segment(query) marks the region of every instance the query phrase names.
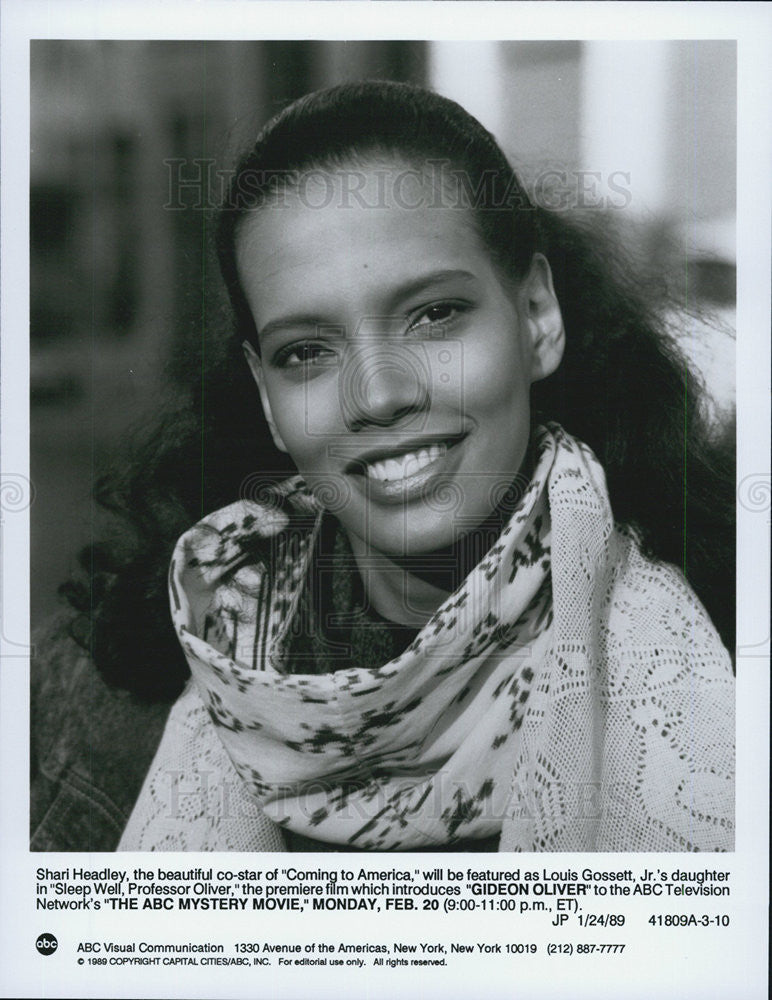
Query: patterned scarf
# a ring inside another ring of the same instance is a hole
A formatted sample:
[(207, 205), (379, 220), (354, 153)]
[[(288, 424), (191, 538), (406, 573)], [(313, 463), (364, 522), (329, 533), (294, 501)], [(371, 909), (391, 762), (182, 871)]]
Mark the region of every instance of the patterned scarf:
[(201, 698), (240, 777), (267, 815), (281, 827), (325, 841), (368, 850), (416, 849), (499, 832), (511, 783), (513, 757), (534, 670), (548, 648), (551, 618), (550, 534), (547, 484), (556, 464), (565, 463), (579, 446), (557, 429), (537, 434), (534, 474), (496, 543), (399, 656), (376, 667), (358, 667), (321, 674), (291, 674), (288, 658), (291, 630), (306, 583), (322, 512), (296, 479), (282, 491), (296, 515), (248, 503), (235, 504), (206, 518), (180, 539), (172, 563), (170, 581), (174, 621)]
[(160, 746), (118, 848), (124, 850), (285, 850), (280, 826), (292, 844), (336, 844), (345, 850), (465, 849), (498, 840), (501, 851), (587, 851), (732, 850), (733, 841), (733, 681), (730, 660), (699, 602), (675, 567), (645, 559), (631, 534), (614, 526), (602, 469), (590, 450), (553, 424), (534, 435), (533, 477), (493, 547), (401, 653), (379, 664), (368, 641), (336, 670), (313, 674), (318, 658), (298, 660), (297, 622), (302, 622), (323, 514), (297, 478), (283, 485), (272, 504), (239, 503), (217, 512), (183, 535), (176, 549), (169, 577), (173, 616), (193, 677), (171, 711)]

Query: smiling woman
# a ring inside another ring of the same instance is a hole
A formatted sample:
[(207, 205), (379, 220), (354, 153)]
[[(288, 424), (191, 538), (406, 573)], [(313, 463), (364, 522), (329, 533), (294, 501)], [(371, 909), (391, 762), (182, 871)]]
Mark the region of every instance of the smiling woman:
[[(408, 165), (396, 163), (391, 170), (377, 162), (357, 168), (370, 201), (341, 211), (348, 178), (344, 170), (327, 178), (333, 198), (321, 208), (291, 191), (282, 205), (252, 214), (239, 227), (236, 243), (239, 277), (255, 320), (259, 353), (244, 342), (276, 447), (289, 454), (311, 491), (332, 482), (347, 499), (335, 512), (359, 561), (370, 559), (370, 599), (379, 612), (400, 623), (411, 612), (399, 603), (408, 586), (416, 599), (416, 575), (399, 569), (392, 558), (434, 552), (455, 543), (460, 525), (478, 527), (494, 510), (493, 498), (507, 489), (521, 468), (530, 437), (529, 392), (532, 380), (551, 373), (562, 358), (562, 321), (546, 259), (537, 254), (527, 275), (516, 284), (500, 274), (474, 231), (470, 210), (436, 211), (442, 195), (428, 179), (410, 176), (408, 208), (396, 196), (396, 181), (406, 175)], [(450, 519), (437, 505), (437, 494), (457, 485), (459, 500)], [(374, 556), (388, 557), (378, 574), (371, 564)], [(427, 593), (421, 604), (430, 613), (435, 595)]]
[[(406, 84), (364, 83), (308, 95), (270, 122), (238, 165), (218, 217), (217, 250), (235, 317), (234, 337), (225, 351), (210, 343), (191, 363), (205, 364), (194, 402), (169, 421), (107, 498), (138, 530), (126, 549), (91, 548), (92, 588), (69, 588), (74, 604), (90, 614), (89, 648), (106, 681), (151, 699), (176, 698), (161, 733), (154, 718), (145, 779), (121, 789), (131, 811), (127, 823), (103, 785), (93, 789), (117, 815), (99, 845), (134, 850), (732, 850), (733, 682), (729, 655), (687, 577), (714, 614), (729, 603), (723, 562), (730, 559), (732, 469), (702, 423), (698, 392), (662, 325), (650, 291), (599, 235), (533, 206), (492, 137), (457, 104)], [(49, 771), (33, 845), (65, 848), (57, 815), (77, 812)], [(172, 625), (162, 610), (168, 561)], [(194, 455), (209, 454), (203, 487)]]

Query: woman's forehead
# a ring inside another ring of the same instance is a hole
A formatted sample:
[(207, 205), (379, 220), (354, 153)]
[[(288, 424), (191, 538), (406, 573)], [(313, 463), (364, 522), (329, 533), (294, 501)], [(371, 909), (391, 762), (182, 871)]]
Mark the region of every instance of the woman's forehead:
[(414, 274), (416, 269), (445, 270), (487, 267), (489, 258), (481, 242), (472, 212), (466, 208), (451, 208), (434, 199), (430, 182), (413, 170), (407, 175), (393, 171), (376, 178), (377, 166), (355, 176), (342, 172), (309, 174), (307, 186), (289, 190), (246, 216), (237, 230), (236, 250), (240, 276), (249, 295), (250, 289), (265, 292), (278, 283), (286, 287), (287, 280), (356, 280), (369, 270), (383, 278)]

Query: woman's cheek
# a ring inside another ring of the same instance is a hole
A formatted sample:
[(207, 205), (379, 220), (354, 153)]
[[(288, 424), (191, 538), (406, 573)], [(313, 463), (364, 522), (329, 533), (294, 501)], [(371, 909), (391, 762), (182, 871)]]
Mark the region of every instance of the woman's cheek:
[(501, 353), (479, 351), (466, 353), (464, 359), (464, 403), (470, 415), (489, 413), (494, 414), (505, 409), (518, 409), (529, 397), (529, 386), (521, 367), (517, 353), (512, 351)]
[(310, 380), (293, 385), (278, 388), (276, 394), (277, 402), (273, 412), (279, 432), (291, 457), (301, 472), (319, 466), (326, 456), (329, 444), (334, 437), (338, 423), (335, 419), (336, 407), (331, 403), (329, 391), (321, 393)]

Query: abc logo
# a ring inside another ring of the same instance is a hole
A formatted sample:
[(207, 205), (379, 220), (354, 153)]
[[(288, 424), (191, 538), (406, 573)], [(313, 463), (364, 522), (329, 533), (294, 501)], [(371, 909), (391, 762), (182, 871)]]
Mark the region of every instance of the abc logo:
[(44, 933), (39, 936), (35, 943), (37, 950), (41, 955), (48, 956), (52, 954), (57, 950), (58, 942), (55, 936), (49, 933)]

